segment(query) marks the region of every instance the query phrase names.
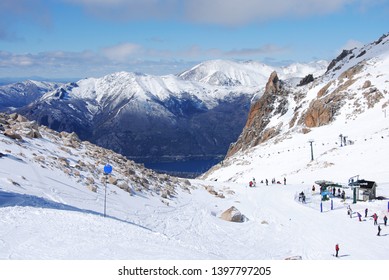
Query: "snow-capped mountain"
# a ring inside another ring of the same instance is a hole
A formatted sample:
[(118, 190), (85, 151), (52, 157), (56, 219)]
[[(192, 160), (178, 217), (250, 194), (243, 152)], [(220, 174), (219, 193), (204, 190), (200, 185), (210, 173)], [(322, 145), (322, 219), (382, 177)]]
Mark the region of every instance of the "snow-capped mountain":
[(277, 71), (282, 79), (288, 79), (295, 78), (299, 80), (307, 75), (311, 74), (315, 77), (322, 75), (327, 70), (328, 62), (323, 60), (312, 62), (306, 64), (296, 63), (287, 66), (279, 67), (270, 66), (259, 62), (249, 61), (240, 62), (224, 60), (210, 60), (195, 66), (189, 70), (185, 71), (177, 76), (186, 80), (196, 81), (212, 85), (225, 86), (238, 86), (263, 87), (272, 71)]
[[(384, 142), (388, 140), (389, 122), (386, 116), (389, 103), (389, 37), (387, 33), (376, 41), (361, 48), (345, 51), (330, 63), (326, 73), (306, 84), (297, 87), (279, 78), (278, 73), (273, 72), (268, 80), (264, 93), (251, 107), (244, 129), (236, 142), (230, 146), (227, 157), (223, 162), (223, 167), (217, 166), (203, 178), (215, 178), (227, 180), (248, 180), (252, 172), (260, 172), (262, 177), (274, 174), (291, 177), (305, 182), (306, 178), (299, 178), (301, 173), (311, 171), (313, 180), (316, 173), (325, 169), (331, 174), (336, 169), (345, 169), (347, 164), (353, 165), (355, 174), (373, 174), (377, 176), (376, 172), (365, 171), (369, 169), (367, 165), (376, 164), (377, 170), (387, 163), (387, 154), (378, 148), (370, 155), (368, 160), (363, 162), (349, 162), (343, 152), (344, 160), (334, 163), (334, 159), (345, 149), (355, 152), (364, 150), (372, 138), (379, 137)], [(293, 154), (294, 164), (283, 163), (282, 157), (288, 153)], [(315, 161), (310, 162), (310, 140), (316, 153)], [(388, 172), (383, 171), (378, 175), (383, 181)], [(240, 167), (238, 174), (236, 166), (243, 163), (244, 167)]]
[(160, 159), (166, 157), (212, 157), (224, 154), (228, 147), (229, 143), (236, 139), (244, 123), (251, 97), (258, 89), (249, 87), (234, 89), (212, 86), (196, 82), (182, 80), (172, 75), (159, 77), (142, 74), (119, 72), (98, 79), (92, 78), (82, 80), (76, 83), (66, 85), (44, 95), (41, 99), (18, 111), (27, 117), (56, 130), (75, 131), (81, 138), (111, 149), (134, 158)]
[(10, 110), (22, 107), (38, 99), (43, 96), (46, 92), (52, 91), (62, 85), (58, 83), (48, 82), (43, 82), (28, 80), (27, 81), (0, 86), (0, 111)]
[[(211, 158), (224, 156), (231, 142), (235, 141), (244, 125), (252, 97), (261, 95), (266, 73), (274, 69), (263, 64), (252, 62), (240, 63), (220, 60), (207, 62), (180, 75), (155, 76), (136, 73), (119, 72), (100, 78), (90, 78), (66, 85), (46, 94), (35, 102), (18, 111), (29, 118), (58, 131), (75, 131), (81, 138), (114, 150), (132, 158), (158, 160), (172, 158)], [(324, 71), (322, 62), (303, 67), (294, 65), (289, 68), (283, 68), (283, 72), (288, 77), (295, 75), (305, 75), (305, 71), (313, 72)], [(211, 78), (200, 78), (200, 68), (203, 73), (213, 73)]]

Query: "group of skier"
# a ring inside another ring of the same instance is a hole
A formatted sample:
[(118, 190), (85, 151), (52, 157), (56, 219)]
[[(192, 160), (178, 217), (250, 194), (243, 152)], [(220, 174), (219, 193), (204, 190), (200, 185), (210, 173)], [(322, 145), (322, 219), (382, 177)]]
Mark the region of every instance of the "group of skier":
[[(369, 217), (373, 217), (374, 225), (377, 225), (378, 233), (377, 231), (377, 236), (380, 236), (381, 232), (381, 227), (379, 223), (378, 222), (378, 217), (377, 213), (375, 213)], [(347, 213), (350, 217), (351, 219), (353, 213), (351, 208), (350, 205), (347, 208)], [(338, 257), (339, 248), (339, 244), (336, 244), (335, 247), (335, 252), (336, 252), (335, 256)], [(384, 215), (383, 219), (383, 223), (386, 228), (387, 225), (387, 221), (388, 219), (386, 215)], [(362, 221), (362, 216), (358, 211), (357, 214), (359, 221)], [(364, 211), (366, 219), (368, 216), (368, 209), (367, 207)]]
[[(254, 187), (256, 186), (256, 182), (254, 177), (249, 183), (249, 187)], [(276, 181), (276, 180), (274, 177), (271, 181), (272, 184), (281, 184), (281, 182), (280, 181)], [(265, 183), (267, 187), (269, 184), (269, 180), (267, 179), (263, 180), (261, 180), (261, 184)], [(285, 186), (286, 184), (286, 178), (284, 176), (283, 180)]]

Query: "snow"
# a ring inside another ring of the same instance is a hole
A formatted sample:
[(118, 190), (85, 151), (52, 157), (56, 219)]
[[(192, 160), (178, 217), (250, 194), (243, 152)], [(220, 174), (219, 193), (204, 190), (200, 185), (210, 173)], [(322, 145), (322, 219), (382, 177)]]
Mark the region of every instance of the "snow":
[[(389, 186), (387, 169), (377, 164), (386, 160), (389, 134), (386, 130), (386, 134), (374, 135), (367, 141), (356, 141), (355, 145), (339, 148), (323, 146), (318, 142), (314, 154), (320, 158), (304, 170), (304, 166), (309, 163), (309, 150), (304, 146), (303, 150), (278, 155), (277, 151), (281, 146), (270, 147), (263, 153), (271, 153), (266, 165), (251, 169), (234, 166), (234, 172), (240, 175), (232, 182), (227, 182), (232, 173), (230, 168), (223, 169), (208, 180), (191, 180), (193, 188), (190, 194), (179, 189), (174, 197), (169, 199), (169, 205), (162, 203), (159, 197), (146, 193), (132, 196), (113, 185), (107, 185), (107, 217), (103, 216), (104, 202), (104, 189), (102, 184), (95, 193), (80, 185), (75, 178), (56, 168), (44, 168), (37, 162), (32, 160), (35, 154), (69, 158), (72, 166), (83, 152), (74, 150), (71, 157), (46, 135), (44, 139), (30, 139), (21, 145), (0, 135), (1, 151), (9, 150), (9, 156), (0, 158), (0, 259), (43, 259), (117, 259), (208, 259), (219, 260), (248, 259), (280, 260), (298, 255), (305, 260), (330, 260), (335, 244), (339, 242), (341, 249), (340, 254), (349, 260), (374, 259), (389, 259), (388, 229), (383, 227), (380, 238), (376, 236), (377, 230), (370, 216), (359, 222), (355, 214), (351, 220), (346, 212), (347, 205), (351, 204), (353, 211), (362, 213), (366, 207), (380, 216), (380, 223), (387, 210), (387, 200), (352, 203), (350, 189), (345, 189), (348, 197), (345, 202), (334, 197), (334, 210), (330, 210), (329, 201), (323, 204), (324, 211), (320, 212), (318, 193), (310, 195), (310, 188), (316, 179), (329, 179), (344, 183), (348, 177), (358, 174), (378, 182), (378, 195), (389, 197)], [(234, 205), (248, 220), (242, 223), (232, 223), (219, 219), (220, 213)], [(287, 174), (287, 185), (263, 185), (259, 180), (265, 176), (273, 176), (280, 180)], [(224, 194), (225, 198), (216, 197), (205, 190), (206, 186), (213, 186), (216, 191)], [(303, 189), (307, 194), (307, 204), (300, 203), (295, 197)], [(329, 159), (337, 164), (329, 168), (318, 168)], [(248, 182), (254, 176), (257, 181), (257, 188), (248, 188)], [(291, 165), (296, 174), (287, 173)], [(293, 143), (303, 140), (297, 137)]]

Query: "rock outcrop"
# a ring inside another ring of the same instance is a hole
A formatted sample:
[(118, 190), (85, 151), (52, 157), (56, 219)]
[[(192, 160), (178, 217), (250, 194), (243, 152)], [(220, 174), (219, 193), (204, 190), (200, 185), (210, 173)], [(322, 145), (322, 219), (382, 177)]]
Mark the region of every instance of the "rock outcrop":
[(237, 142), (231, 145), (227, 153), (227, 158), (240, 150), (255, 146), (273, 137), (279, 133), (277, 127), (268, 127), (271, 117), (275, 115), (281, 115), (285, 114), (288, 108), (288, 99), (287, 101), (288, 92), (282, 81), (278, 77), (277, 73), (274, 71), (270, 76), (265, 88), (263, 96), (252, 105), (249, 112), (247, 121), (242, 133)]
[(232, 222), (239, 222), (239, 223), (244, 221), (244, 217), (240, 211), (236, 208), (233, 206), (232, 206), (221, 214), (220, 218), (227, 221)]

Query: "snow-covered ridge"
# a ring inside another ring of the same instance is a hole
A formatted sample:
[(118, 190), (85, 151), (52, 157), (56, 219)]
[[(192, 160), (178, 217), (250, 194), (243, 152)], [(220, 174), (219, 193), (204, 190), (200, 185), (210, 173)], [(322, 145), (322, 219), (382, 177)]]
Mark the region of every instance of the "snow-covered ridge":
[[(135, 99), (142, 102), (152, 99), (163, 101), (171, 97), (180, 98), (189, 96), (193, 99), (197, 99), (204, 103), (208, 108), (212, 108), (217, 104), (216, 100), (221, 100), (233, 94), (241, 94), (252, 95), (259, 90), (263, 88), (270, 73), (276, 70), (281, 73), (281, 77), (286, 79), (293, 78), (300, 79), (308, 74), (312, 74), (315, 76), (322, 74), (327, 66), (327, 62), (323, 61), (314, 62), (306, 64), (295, 64), (285, 67), (273, 67), (257, 62), (237, 62), (225, 60), (215, 60), (202, 63), (176, 76), (174, 75), (156, 76), (130, 72), (119, 72), (110, 74), (100, 78), (89, 78), (78, 81), (75, 87), (64, 86), (69, 97), (90, 100), (94, 100), (101, 104), (107, 100), (115, 99), (119, 104), (122, 99)], [(59, 94), (55, 92), (52, 92), (47, 94), (42, 98), (47, 100)]]
[(0, 86), (0, 110), (7, 110), (21, 107), (26, 105), (42, 97), (45, 93), (50, 92), (63, 85), (60, 83), (44, 82), (29, 80), (27, 81)]
[(330, 78), (335, 78), (345, 71), (353, 66), (358, 64), (364, 61), (373, 63), (377, 61), (384, 60), (389, 56), (389, 51), (388, 53), (389, 45), (389, 33), (383, 35), (377, 40), (371, 43), (365, 45), (359, 48), (355, 48), (351, 50), (343, 50), (341, 54), (335, 59), (330, 63), (328, 69), (326, 73)]
[(185, 71), (179, 75), (179, 77), (186, 80), (197, 81), (208, 84), (222, 86), (240, 86), (263, 87), (271, 73), (276, 70), (279, 74), (281, 79), (286, 79), (295, 78), (300, 79), (311, 73), (315, 77), (316, 77), (324, 73), (328, 64), (325, 60), (305, 64), (299, 63), (295, 63), (288, 66), (278, 67), (270, 66), (263, 63), (252, 61), (240, 62), (224, 60), (210, 60), (195, 66), (189, 70)]

